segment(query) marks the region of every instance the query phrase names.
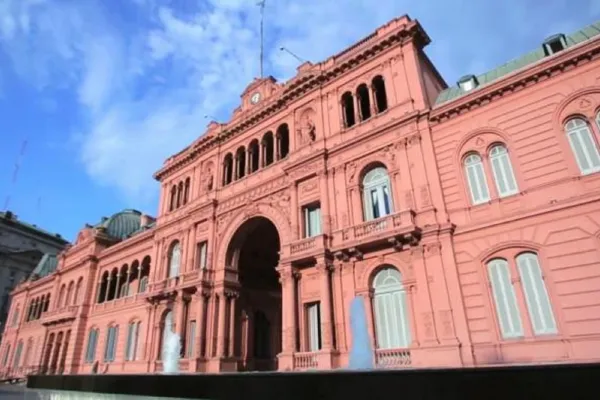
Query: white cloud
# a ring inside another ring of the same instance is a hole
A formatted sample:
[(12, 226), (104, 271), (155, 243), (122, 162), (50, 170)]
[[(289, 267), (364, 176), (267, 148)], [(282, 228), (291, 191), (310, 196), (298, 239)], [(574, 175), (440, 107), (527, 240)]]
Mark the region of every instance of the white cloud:
[[(156, 195), (157, 190), (151, 176), (166, 157), (180, 150), (202, 134), (207, 123), (205, 115), (216, 115), (226, 119), (238, 104), (240, 92), (258, 74), (259, 10), (254, 0), (209, 0), (208, 5), (193, 1), (135, 0), (128, 2), (85, 1), (63, 2), (48, 0), (0, 0), (0, 44), (12, 61), (15, 71), (35, 86), (68, 88), (79, 103), (79, 109), (60, 111), (78, 114), (83, 129), (77, 132), (81, 161), (90, 177), (100, 183), (117, 189), (134, 201), (144, 201)], [(321, 0), (283, 1), (267, 0), (265, 32), (266, 72), (282, 79), (290, 78), (295, 72), (297, 60), (278, 49), (283, 45), (305, 60), (320, 61), (366, 35), (391, 18), (408, 13), (424, 22), (426, 30), (442, 32), (432, 39), (440, 44), (431, 51), (455, 77), (471, 71), (461, 69), (471, 64), (476, 69), (488, 66), (489, 60), (479, 61), (479, 53), (495, 51), (493, 46), (478, 46), (482, 42), (501, 41), (492, 22), (510, 18), (511, 23), (520, 26), (524, 35), (535, 24), (530, 20), (538, 8), (515, 10), (516, 4), (470, 7), (465, 7), (462, 1), (410, 2), (406, 0), (365, 0), (325, 1)], [(460, 46), (460, 37), (473, 40), (473, 46)], [(478, 38), (473, 37), (473, 29), (478, 29)], [(446, 37), (452, 31), (454, 38)]]

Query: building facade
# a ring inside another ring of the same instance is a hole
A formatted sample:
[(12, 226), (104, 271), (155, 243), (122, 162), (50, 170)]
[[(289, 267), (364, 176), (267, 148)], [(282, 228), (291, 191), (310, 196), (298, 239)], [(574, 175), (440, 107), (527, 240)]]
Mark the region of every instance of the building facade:
[(29, 278), (44, 254), (55, 255), (65, 248), (68, 242), (58, 234), (48, 232), (34, 225), (21, 221), (12, 211), (0, 212), (0, 339), (5, 326), (10, 306), (10, 294), (17, 284), (23, 280)]
[(241, 95), (241, 103), (227, 124), (210, 123), (205, 134), (166, 162), (155, 175), (162, 188), (157, 220), (128, 209), (81, 231), (74, 245), (58, 255), (56, 270), (38, 280), (24, 282), (13, 291), (12, 321), (0, 346), (0, 368), (7, 373), (35, 367), (47, 373), (133, 373), (161, 371), (164, 336), (169, 329), (182, 336), (180, 370), (190, 372), (329, 369), (346, 367), (352, 342), (350, 304), (357, 295), (364, 299), (376, 366), (394, 368), (589, 361), (600, 359), (600, 113), (600, 23), (571, 34), (552, 36), (532, 52), (480, 76), (467, 75), (449, 88), (423, 51), (430, 40), (418, 22), (406, 16), (395, 19), (346, 50), (318, 64), (302, 63), (295, 78), (281, 85), (272, 78), (254, 80)]

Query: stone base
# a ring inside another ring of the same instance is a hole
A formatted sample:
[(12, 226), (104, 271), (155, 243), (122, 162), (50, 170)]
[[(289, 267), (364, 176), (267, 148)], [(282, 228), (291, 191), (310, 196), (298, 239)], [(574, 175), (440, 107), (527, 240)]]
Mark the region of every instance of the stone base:
[(277, 355), (278, 363), (278, 370), (281, 371), (293, 371), (294, 369), (294, 357), (293, 353), (281, 353)]
[(225, 372), (237, 372), (237, 360), (226, 358), (210, 358), (205, 362), (206, 368), (206, 372), (212, 373)]

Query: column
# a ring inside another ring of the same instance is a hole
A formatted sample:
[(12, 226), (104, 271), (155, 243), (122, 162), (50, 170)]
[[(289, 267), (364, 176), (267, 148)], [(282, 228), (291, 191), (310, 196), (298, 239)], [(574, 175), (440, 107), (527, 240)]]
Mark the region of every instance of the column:
[(237, 293), (230, 293), (229, 307), (229, 340), (228, 344), (229, 344), (228, 357), (234, 357), (235, 345), (235, 331), (236, 323), (235, 325), (236, 317), (236, 312), (235, 314), (236, 306), (236, 302), (238, 295)]
[(354, 113), (355, 125), (357, 125), (360, 121), (360, 105), (358, 99), (358, 95), (357, 97), (356, 93), (352, 93), (353, 104), (354, 108)]
[(291, 216), (291, 220), (292, 240), (297, 240), (299, 233), (299, 223), (298, 219), (299, 215), (298, 202), (297, 185), (295, 180), (290, 186), (290, 198)]
[(331, 219), (329, 205), (329, 192), (327, 175), (327, 171), (322, 171), (319, 176), (320, 194), (321, 199), (322, 219), (323, 227), (322, 232), (326, 234), (330, 234), (330, 223)]
[(118, 299), (120, 294), (120, 289), (121, 273), (121, 269), (119, 269), (117, 275), (116, 283), (115, 294), (114, 299)]
[(281, 141), (280, 134), (278, 133), (276, 133), (275, 138), (275, 159), (277, 162), (280, 158), (281, 153), (280, 149)]
[(195, 246), (195, 231), (194, 226), (191, 226), (188, 231), (187, 236), (186, 244), (187, 248), (185, 252), (184, 263), (184, 273), (190, 271), (194, 270)]
[(266, 144), (263, 139), (260, 144), (260, 150), (261, 148), (260, 155), (260, 166), (261, 168), (265, 166), (266, 162)]
[(330, 275), (331, 265), (325, 260), (321, 260), (317, 267), (320, 277), (321, 320), (322, 350), (331, 350), (333, 347), (332, 311), (331, 306)]
[(246, 158), (246, 173), (247, 175), (251, 173), (252, 171), (251, 167), (252, 163), (252, 153), (253, 155), (252, 147), (249, 146), (246, 152), (247, 153)]
[(106, 289), (104, 294), (104, 298), (102, 302), (106, 302), (108, 297), (108, 295), (110, 291), (111, 282), (112, 278), (112, 274), (109, 273), (107, 280), (107, 282)]
[(368, 83), (369, 92), (370, 108), (371, 114), (373, 115), (377, 114), (377, 106), (376, 101), (375, 90), (374, 86), (370, 83)]
[(227, 299), (224, 290), (218, 293), (219, 302), (218, 317), (218, 327), (217, 346), (216, 357), (221, 358), (224, 354), (224, 347), (226, 332), (225, 333), (226, 323), (226, 317), (227, 319), (226, 311)]
[(363, 221), (363, 209), (361, 199), (360, 186), (356, 185), (350, 188), (350, 195), (352, 215), (352, 225), (360, 225)]
[(400, 198), (399, 196), (400, 207), (399, 211), (402, 211), (410, 209), (414, 209), (414, 200), (412, 186), (412, 178), (409, 164), (407, 146), (407, 140), (405, 140), (402, 149), (401, 154), (398, 155), (399, 161), (399, 168), (401, 174), (399, 184), (399, 188)]
[(295, 337), (296, 339), (296, 316), (295, 285), (295, 281), (294, 270), (290, 263), (284, 265), (280, 265), (277, 269), (282, 290), (282, 353), (287, 354), (293, 354), (296, 348)]
[(419, 339), (419, 342), (437, 342), (437, 336), (434, 318), (429, 285), (429, 281), (423, 256), (424, 256), (424, 247), (421, 245), (411, 249), (411, 260), (414, 270), (418, 289), (417, 294), (417, 306), (420, 313), (418, 320), (419, 320), (422, 328), (417, 330), (422, 335)]

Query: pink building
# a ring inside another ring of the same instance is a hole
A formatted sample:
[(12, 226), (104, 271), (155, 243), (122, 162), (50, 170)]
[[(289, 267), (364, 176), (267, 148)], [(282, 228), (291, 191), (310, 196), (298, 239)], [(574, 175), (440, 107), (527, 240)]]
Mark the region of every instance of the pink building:
[(155, 176), (162, 190), (157, 220), (128, 209), (81, 231), (74, 245), (55, 258), (47, 257), (39, 264), (36, 277), (16, 287), (0, 354), (1, 372), (15, 375), (34, 368), (51, 373), (133, 373), (161, 371), (161, 339), (168, 328), (182, 336), (181, 371), (303, 370), (345, 368), (352, 340), (349, 325), (349, 305), (356, 295), (365, 299), (377, 366), (395, 368), (594, 361), (600, 358), (600, 22), (569, 35), (554, 35), (528, 54), (480, 76), (467, 76), (449, 88), (423, 51), (430, 40), (417, 21), (405, 16), (394, 20), (346, 50), (318, 64), (303, 63), (294, 78), (282, 85), (271, 78), (255, 79), (241, 95), (241, 103), (227, 124), (210, 123), (206, 133), (185, 149), (168, 159)]

